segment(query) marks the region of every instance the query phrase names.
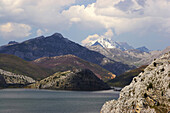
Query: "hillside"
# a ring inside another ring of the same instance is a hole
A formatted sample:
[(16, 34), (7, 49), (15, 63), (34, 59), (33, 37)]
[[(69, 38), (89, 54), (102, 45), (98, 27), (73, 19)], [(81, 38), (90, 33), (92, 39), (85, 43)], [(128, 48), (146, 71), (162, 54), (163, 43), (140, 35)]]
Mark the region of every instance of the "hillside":
[(130, 84), (134, 77), (136, 77), (139, 73), (143, 72), (146, 67), (146, 65), (145, 65), (143, 66), (142, 66), (138, 68), (131, 70), (122, 74), (111, 80), (107, 81), (107, 82), (110, 86), (117, 87), (125, 87), (125, 86)]
[(72, 71), (76, 69), (89, 69), (99, 78), (105, 81), (115, 78), (115, 75), (103, 68), (96, 64), (91, 63), (73, 55), (62, 55), (64, 56), (49, 57), (45, 57), (37, 59), (31, 62), (41, 67), (51, 69), (54, 71), (52, 72), (61, 72), (65, 71), (72, 70)]
[(134, 77), (132, 82), (127, 86), (122, 89), (120, 93), (120, 96), (117, 101), (113, 100), (106, 102), (103, 106), (101, 110), (101, 113), (169, 113), (170, 111), (170, 51), (159, 58), (155, 60), (148, 66), (144, 69), (144, 72), (142, 72), (136, 77)]
[(91, 50), (101, 53), (101, 54), (106, 56), (107, 57), (118, 62), (122, 62), (126, 64), (130, 64), (133, 65), (133, 63), (138, 61), (142, 59), (140, 58), (138, 58), (134, 56), (132, 56), (125, 52), (120, 49), (116, 48), (105, 48), (99, 45), (94, 45), (96, 46), (85, 46)]
[(81, 70), (70, 71), (60, 72), (53, 74), (53, 75), (46, 78), (40, 81), (35, 83), (28, 86), (30, 88), (47, 89), (64, 90), (71, 90), (86, 91), (103, 90), (110, 89), (110, 87), (96, 76), (93, 72), (87, 69), (79, 69)]
[(65, 38), (60, 34), (58, 33), (53, 34), (53, 35), (46, 37), (43, 36), (28, 40), (21, 43), (16, 43), (16, 44), (1, 46), (0, 49), (0, 53), (4, 53), (11, 54), (15, 55), (25, 60), (30, 61), (43, 57), (51, 57), (65, 55), (71, 54), (76, 56), (84, 60), (97, 64), (111, 72), (117, 75), (118, 75), (130, 69), (134, 68), (134, 66), (130, 66), (126, 64), (120, 63), (122, 62), (117, 62), (106, 57), (98, 52), (92, 51), (80, 45)]
[(12, 73), (24, 75), (32, 78), (36, 80), (39, 80), (46, 77), (51, 74), (52, 74), (52, 72), (46, 69), (42, 68), (41, 68), (38, 66), (22, 59), (16, 56), (12, 55), (4, 54), (0, 54), (0, 69), (2, 69), (6, 71), (12, 72)]

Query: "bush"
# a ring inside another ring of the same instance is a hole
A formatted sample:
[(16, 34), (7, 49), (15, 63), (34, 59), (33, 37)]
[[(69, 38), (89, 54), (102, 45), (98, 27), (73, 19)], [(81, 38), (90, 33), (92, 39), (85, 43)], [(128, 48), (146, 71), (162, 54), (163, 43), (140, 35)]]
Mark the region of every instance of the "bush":
[(147, 86), (147, 90), (152, 89), (153, 89), (153, 87), (152, 83), (149, 83), (148, 88)]
[(144, 98), (147, 98), (148, 95), (145, 93), (144, 94)]

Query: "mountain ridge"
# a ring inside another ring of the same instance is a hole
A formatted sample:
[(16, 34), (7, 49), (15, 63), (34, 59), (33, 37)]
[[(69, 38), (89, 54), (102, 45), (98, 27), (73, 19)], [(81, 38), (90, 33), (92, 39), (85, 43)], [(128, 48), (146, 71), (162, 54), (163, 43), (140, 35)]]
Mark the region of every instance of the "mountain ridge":
[(93, 51), (90, 50), (80, 45), (65, 38), (59, 33), (55, 33), (55, 34), (46, 37), (42, 36), (32, 39), (25, 41), (24, 42), (12, 45), (1, 46), (0, 49), (0, 53), (12, 54), (17, 56), (25, 60), (30, 61), (43, 57), (51, 57), (63, 55), (72, 54), (82, 59), (99, 65), (105, 68), (106, 69), (108, 68), (109, 71), (117, 75), (118, 75), (130, 69), (134, 68), (134, 66), (129, 66), (129, 65), (114, 61), (97, 52)]

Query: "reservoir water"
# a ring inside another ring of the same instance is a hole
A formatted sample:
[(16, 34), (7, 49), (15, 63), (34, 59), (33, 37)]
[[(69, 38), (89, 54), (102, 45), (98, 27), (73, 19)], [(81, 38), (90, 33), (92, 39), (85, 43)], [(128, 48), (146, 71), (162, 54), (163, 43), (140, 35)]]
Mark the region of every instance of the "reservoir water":
[(102, 106), (105, 102), (106, 101), (113, 99), (117, 99), (119, 95), (119, 92), (113, 91), (114, 90), (100, 91), (93, 91), (89, 92), (75, 91), (64, 91), (46, 90), (26, 89), (4, 89), (0, 90), (0, 113), (99, 113)]

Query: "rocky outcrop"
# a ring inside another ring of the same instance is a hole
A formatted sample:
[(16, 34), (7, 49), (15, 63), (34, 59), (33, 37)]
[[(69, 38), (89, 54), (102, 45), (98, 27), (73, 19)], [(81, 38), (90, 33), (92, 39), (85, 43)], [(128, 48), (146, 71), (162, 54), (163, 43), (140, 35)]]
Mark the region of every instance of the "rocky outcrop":
[(0, 88), (5, 88), (6, 86), (7, 85), (5, 80), (3, 76), (0, 74)]
[(3, 80), (5, 80), (5, 84), (24, 84), (22, 85), (27, 84), (33, 83), (36, 81), (30, 77), (29, 77), (22, 75), (18, 75), (11, 72), (0, 69), (0, 72), (1, 78), (3, 77), (3, 79), (1, 79), (1, 80), (5, 79)]
[(122, 89), (120, 93), (120, 96), (117, 101), (113, 100), (106, 102), (103, 106), (101, 110), (101, 113), (169, 113), (170, 111), (170, 52), (168, 52), (161, 57), (155, 60), (146, 68), (145, 68), (144, 72), (141, 72), (138, 76), (133, 78), (133, 80), (130, 85), (127, 86)]
[(89, 91), (98, 90), (103, 90), (110, 89), (110, 87), (105, 83), (97, 77), (96, 76), (93, 72), (87, 69), (82, 69), (80, 70), (75, 70), (75, 72), (70, 71), (60, 72), (55, 73), (55, 74), (44, 79), (28, 86), (30, 88), (47, 89), (53, 89), (70, 90)]

